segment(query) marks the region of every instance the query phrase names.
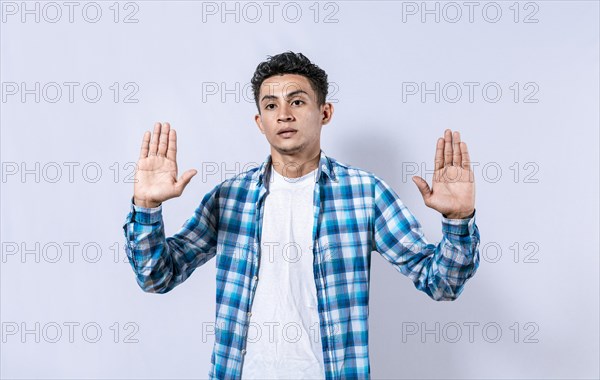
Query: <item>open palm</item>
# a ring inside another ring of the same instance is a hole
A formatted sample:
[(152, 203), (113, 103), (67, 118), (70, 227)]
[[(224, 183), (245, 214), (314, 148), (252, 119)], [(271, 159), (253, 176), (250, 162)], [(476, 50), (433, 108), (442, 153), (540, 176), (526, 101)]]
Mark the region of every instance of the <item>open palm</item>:
[(444, 138), (439, 138), (436, 147), (434, 173), (431, 188), (422, 177), (414, 176), (413, 180), (419, 189), (427, 206), (436, 210), (448, 218), (455, 219), (467, 218), (474, 212), (475, 198), (475, 189), (473, 173), (470, 163), (470, 159), (466, 143), (460, 141), (460, 135), (458, 131), (453, 132), (447, 128), (444, 134)]
[(176, 131), (170, 128), (169, 123), (156, 123), (152, 139), (149, 131), (145, 132), (134, 178), (134, 201), (136, 205), (147, 207), (156, 207), (164, 201), (181, 195), (185, 187), (197, 172), (194, 168), (187, 171), (177, 180), (178, 171), (176, 159), (177, 149), (177, 140)]

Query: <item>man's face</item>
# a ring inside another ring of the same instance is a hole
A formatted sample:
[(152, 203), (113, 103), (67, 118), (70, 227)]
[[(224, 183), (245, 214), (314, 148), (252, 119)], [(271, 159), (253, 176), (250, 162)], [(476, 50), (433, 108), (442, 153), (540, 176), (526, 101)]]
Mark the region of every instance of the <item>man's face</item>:
[(260, 130), (266, 137), (273, 150), (282, 155), (289, 155), (302, 156), (308, 154), (316, 154), (320, 149), (320, 136), (322, 125), (328, 123), (333, 113), (333, 106), (329, 103), (319, 106), (317, 102), (317, 96), (306, 77), (295, 74), (285, 74), (269, 77), (263, 82), (260, 89), (259, 101), (260, 113), (255, 116), (255, 120)]

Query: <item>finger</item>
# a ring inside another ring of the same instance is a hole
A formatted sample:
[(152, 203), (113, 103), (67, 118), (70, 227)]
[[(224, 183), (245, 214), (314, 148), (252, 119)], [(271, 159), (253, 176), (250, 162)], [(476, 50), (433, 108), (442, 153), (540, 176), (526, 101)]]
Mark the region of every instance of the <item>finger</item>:
[(460, 146), (462, 157), (462, 162), (461, 164), (462, 168), (470, 170), (471, 161), (470, 160), (470, 156), (468, 150), (467, 145), (465, 142), (461, 142)]
[(444, 153), (444, 165), (452, 165), (453, 150), (452, 147), (452, 134), (450, 129), (446, 129), (445, 132), (444, 138), (445, 142)]
[(438, 138), (436, 145), (436, 149), (434, 161), (434, 170), (438, 170), (444, 167), (444, 158), (443, 154), (444, 150), (444, 138)]
[(161, 129), (159, 142), (157, 155), (162, 156), (166, 156), (168, 145), (168, 137), (170, 128), (170, 124), (166, 121)]
[(425, 180), (421, 177), (417, 176), (413, 176), (412, 178), (419, 190), (425, 201), (430, 196), (431, 190), (429, 186)]
[(140, 152), (140, 159), (146, 158), (148, 155), (149, 149), (150, 137), (151, 135), (149, 131), (145, 131), (144, 136), (143, 134), (143, 139)]
[(453, 143), (452, 141), (453, 149), (453, 161), (452, 165), (455, 166), (461, 166), (461, 161), (460, 138), (460, 133), (456, 130), (453, 134)]
[(154, 130), (150, 144), (149, 149), (149, 153), (147, 153), (151, 156), (157, 154), (158, 148), (158, 141), (160, 134), (161, 127), (161, 123), (157, 122), (154, 126)]
[(171, 160), (176, 161), (177, 145), (177, 138), (175, 129), (171, 129), (169, 134), (168, 143), (167, 158)]
[(189, 182), (190, 182), (191, 178), (197, 174), (197, 170), (193, 169), (187, 170), (189, 171), (184, 172), (180, 178), (177, 182), (177, 186), (180, 188), (180, 192), (182, 192)]

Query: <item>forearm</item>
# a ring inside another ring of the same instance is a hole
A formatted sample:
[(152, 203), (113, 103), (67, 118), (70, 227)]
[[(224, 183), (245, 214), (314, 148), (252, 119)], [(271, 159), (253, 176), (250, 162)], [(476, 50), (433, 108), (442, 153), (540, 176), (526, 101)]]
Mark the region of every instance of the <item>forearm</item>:
[(136, 279), (139, 285), (145, 292), (164, 293), (172, 289), (175, 285), (174, 280), (174, 270), (169, 246), (165, 238), (161, 207), (151, 208), (134, 208), (132, 203), (131, 210), (123, 227), (126, 240), (126, 252), (130, 263), (136, 275)]
[(136, 274), (138, 283), (145, 292), (164, 293), (169, 291), (187, 279), (195, 269), (208, 261), (216, 254), (217, 236), (216, 228), (217, 222), (217, 210), (214, 197), (217, 187), (207, 194), (193, 214), (173, 237), (165, 237), (161, 206), (154, 208), (143, 208), (132, 203), (125, 223), (123, 227), (127, 243), (126, 250), (131, 264)]
[(480, 240), (479, 231), (475, 222), (475, 212), (473, 212), (471, 217), (464, 219), (458, 219), (442, 218), (442, 231), (443, 235), (442, 239), (436, 248), (436, 254), (433, 259), (436, 263), (433, 271), (433, 278), (438, 280), (431, 283), (435, 290), (434, 294), (439, 294), (439, 300), (454, 300), (460, 295), (466, 283), (475, 273), (479, 264), (479, 242)]
[(380, 237), (379, 241), (380, 253), (402, 273), (409, 277), (417, 289), (423, 291), (431, 298), (438, 301), (445, 300), (454, 300), (460, 295), (467, 280), (475, 274), (479, 261), (478, 253), (479, 233), (474, 218), (459, 220), (442, 219), (442, 229), (443, 237), (437, 245), (428, 242), (422, 231), (420, 224), (408, 210), (404, 208), (405, 220), (401, 223), (406, 223), (405, 233), (396, 235), (386, 234)]
[(374, 248), (400, 272), (410, 278), (416, 288), (426, 293), (434, 300), (454, 300), (459, 296), (465, 283), (476, 271), (479, 261), (478, 247), (479, 243), (479, 232), (475, 223), (476, 213), (474, 209), (470, 218), (464, 219), (451, 219), (442, 217), (442, 240), (436, 245), (428, 242), (417, 219), (402, 202), (394, 191), (384, 182), (380, 180), (375, 185), (374, 219), (373, 226)]

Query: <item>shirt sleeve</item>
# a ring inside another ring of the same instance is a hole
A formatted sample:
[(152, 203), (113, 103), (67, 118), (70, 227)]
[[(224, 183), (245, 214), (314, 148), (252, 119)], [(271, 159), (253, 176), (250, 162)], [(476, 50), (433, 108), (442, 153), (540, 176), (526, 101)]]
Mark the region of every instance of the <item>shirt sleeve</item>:
[(171, 237), (165, 237), (162, 213), (162, 204), (154, 208), (146, 208), (134, 205), (132, 197), (129, 212), (123, 226), (126, 243), (125, 247), (128, 259), (136, 275), (137, 284), (146, 292), (155, 293), (166, 293), (187, 279), (195, 269), (210, 260), (216, 254), (217, 240), (218, 210), (216, 197), (218, 185), (208, 193), (204, 197), (192, 216), (187, 220), (179, 231)]
[(475, 274), (479, 264), (479, 248), (480, 236), (475, 220), (475, 213), (468, 219), (449, 219), (442, 216), (442, 230), (443, 236), (439, 244), (435, 245), (428, 242), (422, 231), (421, 225), (399, 198), (392, 188), (381, 179), (377, 179), (375, 185), (373, 249), (377, 251), (400, 272), (412, 280), (416, 288), (424, 292), (434, 300), (455, 300), (461, 293), (467, 280)]

